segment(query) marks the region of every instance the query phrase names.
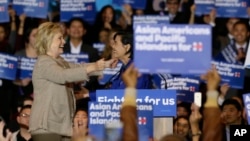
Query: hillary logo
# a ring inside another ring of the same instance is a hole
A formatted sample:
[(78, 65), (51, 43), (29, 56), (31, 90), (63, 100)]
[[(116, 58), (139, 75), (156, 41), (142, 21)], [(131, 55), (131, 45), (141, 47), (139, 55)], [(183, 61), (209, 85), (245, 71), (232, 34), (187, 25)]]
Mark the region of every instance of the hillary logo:
[(194, 52), (201, 52), (203, 50), (203, 46), (202, 42), (193, 42), (193, 46), (192, 47)]
[(138, 120), (138, 124), (141, 125), (146, 125), (147, 124), (147, 120), (146, 117), (139, 117)]
[(191, 86), (190, 86), (189, 90), (193, 92), (195, 91), (195, 87)]
[(243, 7), (247, 7), (247, 2), (241, 2), (241, 6)]
[(1, 12), (5, 11), (5, 7), (1, 6), (0, 7), (0, 12)]
[(44, 2), (39, 2), (38, 6), (40, 7), (44, 7)]
[(234, 76), (235, 74), (235, 77), (240, 77), (240, 73), (239, 72), (235, 72)]
[(11, 70), (12, 68), (13, 70), (14, 66), (13, 64), (9, 64), (8, 66)]

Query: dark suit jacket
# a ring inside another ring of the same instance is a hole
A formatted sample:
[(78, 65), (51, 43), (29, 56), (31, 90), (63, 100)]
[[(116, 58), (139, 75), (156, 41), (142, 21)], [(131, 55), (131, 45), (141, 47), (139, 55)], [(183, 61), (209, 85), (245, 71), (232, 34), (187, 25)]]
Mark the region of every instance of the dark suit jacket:
[[(189, 22), (190, 14), (189, 13), (177, 12), (176, 16), (174, 17), (172, 21), (169, 22), (172, 24), (188, 24)], [(169, 12), (168, 11), (164, 11), (163, 14), (167, 16), (168, 14), (169, 16)], [(161, 12), (154, 12), (153, 15), (160, 15)]]
[[(99, 54), (98, 56), (98, 51), (96, 49), (89, 45), (88, 44), (82, 43), (81, 49), (81, 53), (85, 53), (88, 54), (89, 58), (89, 62), (94, 62), (98, 60), (99, 58), (100, 60)], [(71, 53), (71, 52), (70, 48), (71, 49), (69, 41), (65, 44), (64, 51), (64, 53)]]

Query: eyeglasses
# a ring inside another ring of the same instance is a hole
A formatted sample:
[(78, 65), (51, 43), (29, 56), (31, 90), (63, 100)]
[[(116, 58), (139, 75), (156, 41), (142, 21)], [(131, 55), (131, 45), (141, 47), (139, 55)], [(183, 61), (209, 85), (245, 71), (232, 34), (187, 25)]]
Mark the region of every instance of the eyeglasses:
[(29, 118), (31, 116), (25, 113), (21, 113), (19, 116), (26, 118)]

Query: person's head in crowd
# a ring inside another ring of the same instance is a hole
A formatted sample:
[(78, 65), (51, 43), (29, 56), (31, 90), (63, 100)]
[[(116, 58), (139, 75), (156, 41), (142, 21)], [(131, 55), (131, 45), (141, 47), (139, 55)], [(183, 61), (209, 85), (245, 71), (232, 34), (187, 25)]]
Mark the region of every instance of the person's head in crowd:
[(166, 5), (167, 8), (169, 13), (175, 15), (176, 15), (178, 11), (180, 6), (180, 2), (182, 1), (179, 0), (167, 0)]
[(166, 135), (159, 140), (161, 141), (186, 141), (185, 138), (182, 137), (177, 135), (169, 134), (171, 135)]
[(57, 23), (61, 25), (59, 26), (61, 26), (64, 37), (64, 39), (67, 35), (67, 30), (66, 23), (65, 22), (61, 22), (60, 19), (60, 15), (59, 14), (55, 16), (54, 16), (52, 20), (53, 23)]
[(99, 35), (99, 42), (106, 44), (104, 45), (108, 44), (109, 39), (108, 36), (110, 30), (106, 28), (104, 28), (100, 30)]
[(114, 29), (109, 30), (108, 36), (108, 40), (107, 44), (106, 44), (103, 52), (101, 56), (106, 59), (107, 59), (107, 60), (112, 58), (112, 47), (114, 44), (114, 37), (115, 33), (119, 31), (120, 30), (116, 28), (112, 28)]
[(35, 26), (31, 27), (29, 27), (25, 32), (24, 37), (25, 41), (25, 45), (27, 48), (32, 47), (30, 48), (34, 48), (34, 45), (36, 41), (35, 40), (37, 32), (37, 27)]
[(23, 106), (20, 111), (17, 117), (17, 121), (20, 126), (20, 128), (27, 129), (29, 128), (29, 120), (31, 112), (31, 105), (25, 105), (27, 106)]
[(63, 48), (65, 43), (60, 25), (52, 22), (47, 22), (42, 24), (38, 27), (38, 31), (37, 33), (35, 47), (37, 51), (38, 55), (48, 55), (52, 57), (53, 58), (58, 58), (60, 54), (64, 53), (63, 52)]
[(189, 116), (191, 112), (190, 107), (191, 105), (189, 103), (185, 102), (180, 102), (182, 103), (178, 103), (177, 106), (177, 117), (181, 116), (185, 116), (188, 117)]
[(124, 31), (120, 31), (116, 32), (113, 39), (114, 39), (114, 44), (110, 47), (112, 47), (112, 56), (115, 58), (119, 59), (123, 64), (127, 64), (131, 58), (132, 60), (133, 58), (133, 38), (132, 34)]
[(174, 120), (173, 129), (173, 133), (180, 136), (185, 138), (187, 139), (189, 138), (190, 128), (189, 118), (185, 116), (180, 116), (175, 119)]
[(6, 38), (6, 33), (5, 26), (2, 24), (0, 24), (0, 42), (3, 42)]
[(141, 16), (145, 14), (143, 9), (134, 9), (134, 12), (133, 13), (138, 16)]
[(248, 23), (243, 21), (237, 21), (233, 26), (233, 35), (236, 43), (240, 45), (243, 45), (249, 40), (250, 30)]
[(225, 123), (227, 125), (237, 125), (241, 124), (242, 120), (242, 107), (238, 101), (234, 99), (230, 98), (230, 99), (225, 100), (222, 105), (221, 108), (222, 109), (221, 116), (224, 124)]
[(86, 24), (86, 22), (81, 18), (73, 18), (68, 22), (67, 27), (67, 32), (69, 36), (70, 39), (78, 40), (82, 40), (84, 35), (87, 33)]
[(98, 20), (100, 21), (101, 20), (102, 23), (110, 23), (111, 25), (115, 24), (116, 21), (115, 16), (115, 12), (114, 8), (110, 5), (107, 5), (105, 6), (101, 9), (99, 14), (100, 14), (98, 18), (99, 18)]
[(74, 123), (78, 123), (78, 126), (83, 126), (87, 128), (88, 126), (88, 113), (87, 109), (82, 108), (78, 108), (75, 113), (74, 118)]
[(239, 21), (239, 19), (237, 18), (229, 18), (227, 21), (226, 25), (228, 33), (228, 34), (233, 35), (233, 27), (235, 23)]
[(17, 109), (19, 113), (21, 109), (23, 106), (29, 105), (32, 105), (33, 103), (33, 98), (28, 96), (24, 96), (26, 97), (20, 97), (18, 100), (18, 109)]

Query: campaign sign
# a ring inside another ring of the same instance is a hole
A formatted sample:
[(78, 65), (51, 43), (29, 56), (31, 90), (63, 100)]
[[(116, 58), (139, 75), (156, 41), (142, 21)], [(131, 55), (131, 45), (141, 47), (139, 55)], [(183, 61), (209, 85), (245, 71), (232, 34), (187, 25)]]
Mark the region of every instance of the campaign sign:
[(215, 4), (214, 0), (195, 0), (195, 4), (196, 8), (195, 13), (197, 15), (209, 14), (213, 8), (214, 8)]
[[(110, 122), (119, 121), (120, 121), (120, 117), (121, 103), (116, 103), (110, 102), (106, 103), (98, 102), (89, 102), (89, 108), (88, 112), (89, 118), (89, 134), (93, 136), (98, 140), (96, 141), (105, 141), (105, 135), (104, 137), (105, 131), (105, 124)], [(150, 104), (141, 103), (137, 105), (137, 112), (138, 120), (137, 118), (139, 137), (139, 141), (145, 141), (153, 137), (153, 106)]]
[(103, 51), (104, 51), (105, 45), (104, 43), (93, 43), (93, 48), (97, 49), (99, 54), (100, 56)]
[(0, 53), (0, 78), (11, 80), (15, 80), (16, 78), (16, 72), (18, 64), (18, 60), (17, 57), (11, 56), (6, 54)]
[(21, 79), (28, 78), (32, 78), (32, 73), (34, 68), (35, 62), (38, 60), (33, 58), (20, 57), (18, 60), (17, 78)]
[(31, 0), (33, 1), (29, 0), (13, 0), (13, 7), (15, 10), (17, 14), (17, 15), (21, 15), (21, 14), (25, 13), (27, 17), (42, 18), (47, 18), (48, 4), (49, 3), (48, 0)]
[(155, 89), (167, 89), (167, 79), (172, 78), (174, 77), (170, 74), (160, 73), (156, 73), (158, 74), (151, 74), (153, 84)]
[(103, 71), (103, 75), (101, 79), (99, 79), (99, 83), (102, 85), (107, 84), (109, 82), (111, 82), (113, 76), (116, 76), (117, 72), (118, 74), (122, 66), (122, 63), (118, 63), (116, 67), (117, 68), (105, 68)]
[(225, 84), (226, 83), (231, 87), (239, 89), (243, 88), (244, 84), (245, 71), (244, 66), (235, 64), (225, 63), (227, 62), (216, 61), (212, 61), (212, 64), (215, 65), (217, 70), (221, 77), (221, 84)]
[(133, 25), (136, 24), (169, 24), (169, 16), (153, 15), (144, 15), (142, 16), (133, 16)]
[[(249, 69), (250, 69), (250, 44), (248, 44), (248, 48), (246, 57), (245, 61), (244, 66), (245, 67)], [(249, 41), (250, 43), (250, 40)]]
[(246, 110), (248, 123), (250, 123), (250, 93), (246, 93), (248, 94), (243, 94), (243, 99)]
[(8, 1), (6, 0), (0, 0), (0, 15), (1, 19), (0, 17), (0, 23), (9, 22), (9, 18), (8, 7)]
[(211, 66), (210, 61), (211, 63), (211, 26), (207, 25), (187, 25), (155, 24), (134, 24), (134, 59), (135, 65), (141, 73), (160, 73), (183, 74), (201, 74), (206, 73)]
[(247, 14), (248, 2), (250, 0), (215, 0), (216, 12), (217, 17), (222, 17), (229, 18), (234, 17), (243, 18), (247, 18), (250, 16)]
[(82, 63), (85, 62), (83, 63), (89, 62), (89, 56), (86, 54), (76, 54), (64, 53), (66, 54), (61, 54), (61, 58), (62, 56), (67, 62), (74, 63)]
[(64, 22), (68, 21), (72, 18), (74, 17), (78, 17), (82, 18), (86, 21), (94, 21), (94, 19), (96, 14), (95, 1), (97, 0), (78, 0), (80, 1), (74, 0), (61, 0), (60, 3), (60, 18), (62, 22)]
[(146, 2), (148, 1), (144, 0), (113, 0), (113, 3), (119, 5), (130, 4), (132, 8), (137, 9), (145, 9), (146, 5)]
[(168, 79), (167, 80), (167, 89), (171, 90), (176, 90), (177, 94), (177, 100), (180, 101), (187, 102), (191, 103), (194, 102), (194, 92), (198, 92), (199, 91), (199, 87), (200, 83), (199, 78), (194, 76), (178, 76), (180, 77), (175, 77)]
[[(155, 89), (145, 90), (139, 89), (141, 90), (137, 90), (137, 100), (136, 98), (137, 103), (151, 103), (153, 106), (153, 113), (154, 117), (175, 117), (176, 115), (176, 91), (174, 90), (157, 90)], [(124, 98), (124, 90), (97, 90), (96, 93), (96, 98), (97, 102), (123, 102)]]

